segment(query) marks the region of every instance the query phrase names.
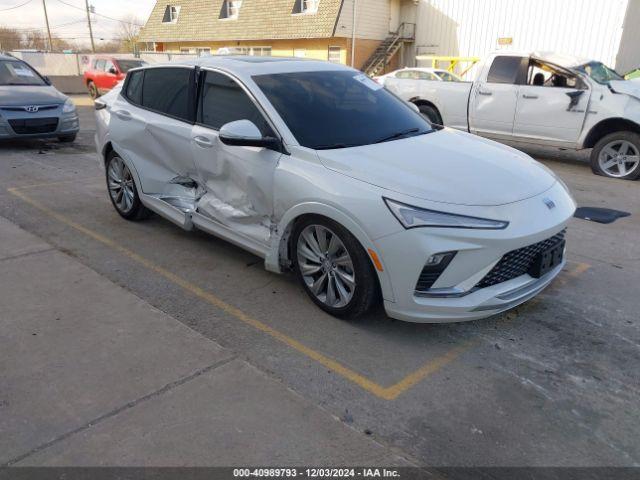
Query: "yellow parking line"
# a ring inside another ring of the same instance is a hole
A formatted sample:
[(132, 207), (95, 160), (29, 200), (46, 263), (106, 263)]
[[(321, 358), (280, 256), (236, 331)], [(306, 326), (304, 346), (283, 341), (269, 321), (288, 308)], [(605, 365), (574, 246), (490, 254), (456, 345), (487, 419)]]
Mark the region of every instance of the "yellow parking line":
[(8, 188), (8, 192), (49, 216), (99, 242), (117, 251), (163, 277), (199, 298), (205, 301), (228, 314), (281, 342), (347, 379), (373, 395), (386, 400), (393, 400), (418, 383), (453, 361), (473, 346), (476, 342), (467, 342), (452, 349), (446, 353), (429, 361), (417, 370), (390, 387), (384, 387), (334, 360), (260, 321), (250, 316), (234, 306), (205, 290), (106, 237), (82, 225), (34, 200), (20, 190), (26, 187)]

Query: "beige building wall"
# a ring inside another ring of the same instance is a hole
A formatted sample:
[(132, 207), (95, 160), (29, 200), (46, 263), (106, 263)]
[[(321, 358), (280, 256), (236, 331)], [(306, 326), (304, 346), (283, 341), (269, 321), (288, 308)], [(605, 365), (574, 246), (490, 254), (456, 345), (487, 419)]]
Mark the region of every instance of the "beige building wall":
[[(356, 19), (356, 38), (375, 40), (384, 40), (389, 34), (392, 17), (390, 8), (391, 4), (390, 0), (357, 0)], [(352, 38), (353, 0), (344, 0), (336, 28), (335, 35)]]

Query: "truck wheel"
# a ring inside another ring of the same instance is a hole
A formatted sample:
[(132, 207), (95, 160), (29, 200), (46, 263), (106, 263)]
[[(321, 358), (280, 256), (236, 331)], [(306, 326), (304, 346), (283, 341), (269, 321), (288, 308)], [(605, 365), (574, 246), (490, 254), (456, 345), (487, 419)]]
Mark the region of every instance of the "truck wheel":
[(87, 85), (90, 97), (95, 100), (96, 99), (99, 97), (99, 93), (96, 86), (95, 86), (94, 82), (90, 81)]
[(425, 116), (429, 121), (430, 123), (438, 125), (443, 125), (442, 119), (437, 109), (429, 105), (423, 105), (418, 105), (421, 114)]
[(608, 135), (602, 138), (595, 146), (592, 151), (590, 160), (592, 171), (596, 174), (614, 178), (629, 180), (634, 180), (640, 177), (640, 134), (628, 131), (620, 131)]

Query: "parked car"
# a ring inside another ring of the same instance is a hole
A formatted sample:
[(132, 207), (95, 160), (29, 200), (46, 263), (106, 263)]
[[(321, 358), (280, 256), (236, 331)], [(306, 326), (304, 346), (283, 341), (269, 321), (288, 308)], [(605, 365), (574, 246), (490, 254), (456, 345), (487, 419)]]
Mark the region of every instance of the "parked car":
[(313, 302), (332, 315), (350, 318), (366, 312), (381, 296), (389, 317), (418, 322), (462, 321), (485, 317), (513, 307), (536, 295), (558, 275), (564, 264), (564, 232), (576, 206), (563, 183), (550, 170), (517, 150), (459, 131), (433, 128), (418, 111), (360, 72), (328, 62), (246, 57), (208, 57), (188, 62), (130, 70), (121, 91), (115, 90), (96, 102), (97, 148), (100, 165), (105, 168), (108, 192), (116, 211), (127, 220), (141, 220), (153, 211), (187, 230), (198, 228), (229, 241), (263, 258), (267, 269), (278, 273), (292, 268)]
[(460, 82), (463, 80), (453, 73), (443, 69), (417, 67), (413, 68), (403, 68), (378, 77), (374, 77), (374, 80), (384, 86), (387, 78), (392, 78), (418, 80), (453, 82)]
[(591, 148), (591, 165), (593, 172), (610, 177), (633, 180), (640, 177), (640, 83), (628, 81), (602, 63), (560, 54), (500, 52), (490, 55), (479, 68), (475, 82), (446, 83), (419, 82), (394, 78), (387, 80), (386, 87), (403, 98), (416, 104), (432, 122), (449, 126), (501, 141), (520, 142), (576, 150)]
[(14, 57), (0, 54), (0, 139), (31, 138), (56, 138), (62, 142), (73, 142), (79, 130), (79, 120), (74, 103), (66, 96), (57, 90), (46, 77), (41, 75), (27, 63)]
[(147, 62), (138, 59), (128, 58), (104, 57), (96, 57), (91, 60), (90, 68), (84, 72), (84, 82), (91, 97), (95, 99), (111, 90), (120, 82), (125, 78), (127, 72), (131, 69), (147, 65)]

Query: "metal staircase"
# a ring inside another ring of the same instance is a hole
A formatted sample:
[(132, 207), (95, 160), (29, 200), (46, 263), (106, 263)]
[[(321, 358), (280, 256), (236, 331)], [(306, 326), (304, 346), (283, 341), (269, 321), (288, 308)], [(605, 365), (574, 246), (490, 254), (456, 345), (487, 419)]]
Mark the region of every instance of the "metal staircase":
[(413, 42), (415, 33), (415, 24), (411, 23), (402, 23), (396, 32), (391, 33), (390, 36), (383, 40), (374, 52), (363, 65), (362, 71), (371, 76), (377, 75), (383, 71), (385, 67), (399, 50), (405, 42)]

